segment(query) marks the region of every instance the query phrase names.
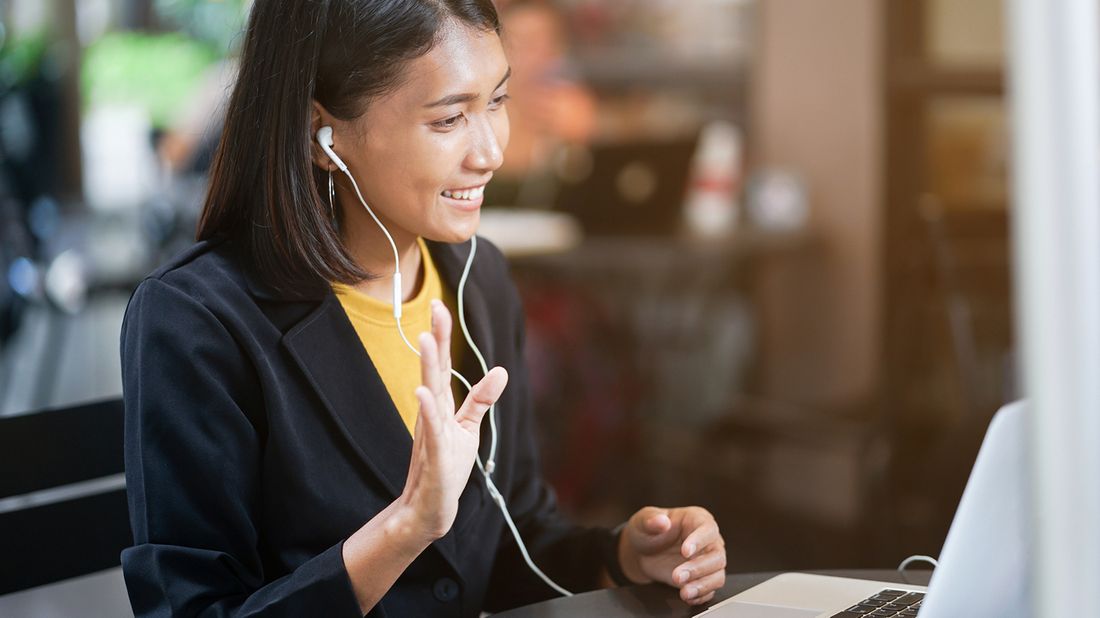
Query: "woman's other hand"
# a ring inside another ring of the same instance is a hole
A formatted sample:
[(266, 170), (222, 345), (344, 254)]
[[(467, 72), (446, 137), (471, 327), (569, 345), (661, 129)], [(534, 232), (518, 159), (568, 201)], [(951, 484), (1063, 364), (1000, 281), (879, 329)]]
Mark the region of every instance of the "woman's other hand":
[(457, 514), (458, 500), (468, 481), (478, 452), (481, 422), (487, 410), (500, 396), (508, 381), (507, 371), (496, 366), (480, 381), (476, 383), (457, 412), (451, 387), (451, 361), (450, 354), (452, 323), (449, 311), (436, 299), (431, 305), (432, 333), (421, 333), (418, 341), (421, 354), (422, 385), (416, 391), (420, 406), (415, 429), (409, 472), (401, 500), (410, 510), (414, 526), (430, 540), (441, 538), (451, 527)]
[(666, 508), (645, 507), (632, 516), (622, 531), (618, 551), (621, 568), (629, 579), (638, 583), (658, 581), (679, 588), (681, 600), (696, 606), (710, 601), (725, 582), (726, 554), (724, 541), (712, 514), (700, 507)]

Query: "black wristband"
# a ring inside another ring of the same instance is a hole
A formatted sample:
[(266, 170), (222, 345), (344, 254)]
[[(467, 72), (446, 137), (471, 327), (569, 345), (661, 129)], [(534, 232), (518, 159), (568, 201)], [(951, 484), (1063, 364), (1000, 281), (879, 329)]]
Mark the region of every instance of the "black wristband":
[(626, 525), (625, 522), (612, 530), (610, 541), (605, 545), (604, 558), (605, 567), (610, 578), (617, 586), (628, 586), (637, 584), (628, 578), (623, 571), (619, 559), (618, 550), (621, 536)]

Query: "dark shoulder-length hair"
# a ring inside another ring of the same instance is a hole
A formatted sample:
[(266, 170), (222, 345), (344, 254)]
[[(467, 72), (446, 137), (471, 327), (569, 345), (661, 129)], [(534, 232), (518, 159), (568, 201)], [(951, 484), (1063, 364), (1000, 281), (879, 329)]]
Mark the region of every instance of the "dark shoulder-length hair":
[(266, 284), (288, 294), (331, 281), (354, 284), (372, 276), (358, 266), (344, 246), (321, 189), (327, 197), (327, 176), (312, 164), (310, 123), (313, 99), (336, 117), (347, 121), (362, 114), (371, 100), (391, 92), (401, 84), (407, 62), (431, 50), (449, 20), (500, 34), (499, 18), (491, 0), (255, 0), (248, 22), (237, 79), (228, 105), (223, 131), (211, 169), (210, 184), (196, 234), (199, 240), (222, 236), (231, 238)]

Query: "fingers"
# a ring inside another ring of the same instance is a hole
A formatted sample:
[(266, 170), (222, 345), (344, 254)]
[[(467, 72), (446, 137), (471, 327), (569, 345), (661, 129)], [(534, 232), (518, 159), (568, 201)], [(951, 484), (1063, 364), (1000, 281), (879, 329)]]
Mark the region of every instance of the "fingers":
[(704, 509), (696, 507), (688, 507), (684, 510), (682, 527), (684, 531), (688, 533), (680, 548), (681, 554), (686, 558), (691, 558), (699, 550), (722, 540), (718, 527), (711, 514)]
[(505, 369), (501, 367), (494, 367), (483, 379), (474, 385), (456, 415), (456, 420), (467, 430), (477, 433), (485, 413), (499, 398), (508, 382), (508, 375)]
[(449, 376), (452, 365), (450, 354), (452, 330), (452, 318), (444, 304), (439, 299), (432, 299), (431, 304), (431, 331), (437, 345), (438, 363), (439, 370), (445, 374), (444, 380), (449, 384)]
[[(452, 360), (450, 356), (452, 321), (450, 313), (440, 300), (431, 300), (431, 333), (422, 333), (419, 337), (421, 360), (422, 383), (436, 398), (434, 409), (438, 415), (453, 411), (454, 403), (450, 389)], [(506, 386), (508, 377), (504, 369), (499, 367), (494, 369), (473, 387), (462, 406), (454, 415), (455, 419), (466, 428), (476, 432), (485, 413), (500, 396)]]
[(659, 535), (668, 531), (672, 524), (671, 520), (666, 510), (653, 507), (646, 507), (653, 510), (643, 515), (641, 522), (641, 528), (643, 532), (652, 535)]
[(419, 403), (419, 410), (417, 424), (417, 430), (425, 441), (425, 451), (429, 456), (435, 453), (433, 447), (442, 428), (440, 414), (438, 410), (435, 396), (425, 385), (415, 388), (415, 393)]
[(674, 569), (672, 574), (673, 584), (680, 586), (680, 596), (686, 602), (693, 605), (703, 604), (712, 599), (716, 590), (722, 587), (725, 582), (726, 556), (725, 545), (713, 516), (705, 509), (698, 507), (688, 507), (674, 510), (672, 516), (680, 519), (681, 534), (685, 535), (679, 549), (682, 556), (690, 559)]
[(706, 604), (713, 600), (716, 594), (716, 591), (711, 591), (713, 592), (708, 593), (701, 597), (694, 598), (686, 602), (690, 605), (697, 606)]
[(707, 602), (713, 597), (714, 592), (721, 588), (725, 582), (725, 575), (724, 571), (718, 571), (702, 577), (689, 583), (680, 589), (680, 595), (681, 599), (690, 604), (695, 605)]
[(425, 466), (429, 466), (438, 459), (442, 426), (435, 397), (425, 386), (419, 386), (413, 391), (418, 401), (418, 410), (414, 429), (412, 450), (408, 476), (406, 482), (406, 490), (413, 491), (417, 487)]
[(669, 509), (650, 506), (641, 509), (632, 516), (627, 527), (631, 544), (640, 554), (649, 554), (666, 550), (670, 544), (675, 545), (676, 534), (675, 527)]
[(414, 454), (417, 446), (423, 443), (427, 423), (430, 422), (423, 418), (425, 415), (423, 410), (423, 406), (420, 402), (420, 398), (414, 389), (414, 394), (417, 398), (418, 402), (418, 409), (416, 419), (414, 425), (413, 436)]
[(726, 567), (726, 555), (724, 546), (720, 546), (701, 554), (695, 558), (682, 564), (674, 569), (672, 580), (674, 584), (681, 587), (685, 584), (691, 583), (695, 580), (716, 572), (724, 572)]
[(434, 396), (440, 396), (444, 387), (450, 382), (441, 379), (439, 360), (438, 344), (435, 338), (428, 333), (421, 333), (418, 340), (421, 356), (420, 360), (421, 370), (421, 382)]

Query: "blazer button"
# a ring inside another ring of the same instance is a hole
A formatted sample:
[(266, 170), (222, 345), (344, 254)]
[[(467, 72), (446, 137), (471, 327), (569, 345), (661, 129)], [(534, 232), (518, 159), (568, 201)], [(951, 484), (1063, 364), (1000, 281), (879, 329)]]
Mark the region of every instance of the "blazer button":
[(433, 589), (433, 593), (436, 599), (442, 602), (449, 602), (454, 600), (458, 597), (459, 587), (456, 581), (446, 577), (437, 580), (434, 584)]

